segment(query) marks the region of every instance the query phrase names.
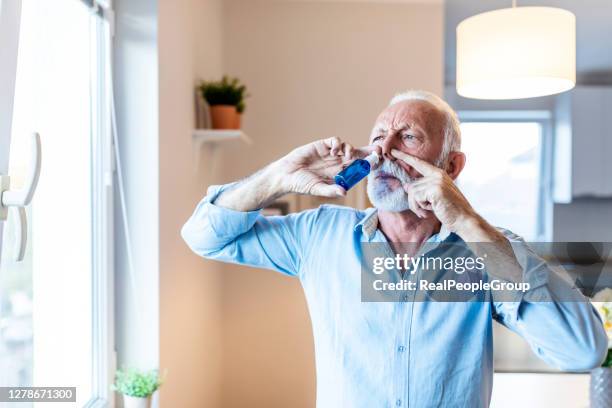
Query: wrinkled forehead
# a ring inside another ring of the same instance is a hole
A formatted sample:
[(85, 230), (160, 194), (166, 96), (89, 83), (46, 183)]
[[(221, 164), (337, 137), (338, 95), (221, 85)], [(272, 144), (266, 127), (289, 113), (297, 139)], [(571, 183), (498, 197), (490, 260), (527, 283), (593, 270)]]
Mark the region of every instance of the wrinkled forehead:
[(446, 119), (444, 114), (429, 102), (421, 100), (412, 100), (399, 102), (389, 106), (378, 115), (374, 127), (374, 131), (394, 131), (407, 128), (419, 128), (426, 136), (435, 137), (438, 135), (443, 135)]

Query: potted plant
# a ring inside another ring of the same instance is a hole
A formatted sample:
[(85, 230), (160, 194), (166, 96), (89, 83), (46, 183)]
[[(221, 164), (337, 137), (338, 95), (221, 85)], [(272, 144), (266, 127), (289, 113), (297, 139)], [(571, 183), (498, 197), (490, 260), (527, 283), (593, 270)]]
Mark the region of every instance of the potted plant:
[(591, 372), (590, 393), (591, 408), (603, 408), (612, 407), (612, 289), (606, 288), (596, 294), (592, 300), (602, 319), (608, 338), (608, 353), (602, 365)]
[(151, 404), (151, 395), (161, 386), (162, 381), (157, 370), (141, 371), (134, 369), (119, 369), (115, 375), (115, 381), (112, 388), (123, 395), (124, 405), (125, 408), (149, 408)]
[(245, 99), (249, 96), (246, 92), (246, 86), (240, 83), (239, 79), (225, 76), (220, 81), (202, 82), (199, 87), (203, 97), (210, 106), (210, 112), (213, 129), (240, 129), (240, 115), (245, 111)]

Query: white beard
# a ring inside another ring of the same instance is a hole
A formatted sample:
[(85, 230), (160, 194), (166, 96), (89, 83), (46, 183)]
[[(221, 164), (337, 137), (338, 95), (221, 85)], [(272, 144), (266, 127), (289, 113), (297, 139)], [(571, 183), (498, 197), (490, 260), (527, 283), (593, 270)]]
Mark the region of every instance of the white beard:
[(376, 179), (376, 176), (381, 172), (389, 174), (397, 178), (402, 185), (408, 184), (414, 181), (400, 166), (393, 162), (384, 160), (381, 166), (374, 170), (368, 175), (367, 190), (368, 198), (376, 208), (384, 211), (397, 212), (407, 211), (409, 208), (408, 194), (402, 186), (398, 186), (393, 189), (386, 181)]

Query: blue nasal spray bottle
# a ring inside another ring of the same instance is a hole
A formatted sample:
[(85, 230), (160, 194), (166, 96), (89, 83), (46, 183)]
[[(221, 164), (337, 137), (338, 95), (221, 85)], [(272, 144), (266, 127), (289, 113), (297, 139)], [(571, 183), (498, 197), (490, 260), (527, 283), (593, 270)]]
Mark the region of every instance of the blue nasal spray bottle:
[(380, 159), (377, 152), (373, 152), (364, 158), (356, 160), (335, 176), (334, 180), (336, 184), (342, 187), (347, 191), (367, 176), (374, 167), (378, 164)]

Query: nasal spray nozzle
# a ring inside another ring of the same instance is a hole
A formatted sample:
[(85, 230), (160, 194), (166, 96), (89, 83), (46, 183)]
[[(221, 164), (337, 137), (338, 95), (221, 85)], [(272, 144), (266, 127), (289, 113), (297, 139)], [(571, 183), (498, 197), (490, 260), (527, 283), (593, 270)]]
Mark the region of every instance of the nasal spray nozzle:
[(380, 160), (379, 154), (375, 151), (364, 158), (356, 160), (335, 176), (334, 180), (336, 184), (342, 187), (347, 191), (367, 176), (373, 168), (377, 166)]

